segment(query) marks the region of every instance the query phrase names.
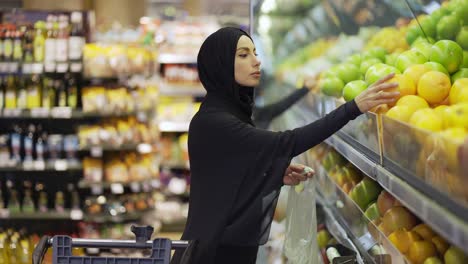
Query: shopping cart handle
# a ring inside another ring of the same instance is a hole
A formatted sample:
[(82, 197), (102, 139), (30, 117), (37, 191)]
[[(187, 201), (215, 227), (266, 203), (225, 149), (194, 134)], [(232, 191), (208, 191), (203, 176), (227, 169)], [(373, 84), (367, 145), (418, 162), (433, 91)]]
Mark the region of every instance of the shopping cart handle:
[(50, 241), (49, 243), (50, 237), (48, 236), (42, 236), (40, 240), (35, 249), (34, 250), (32, 258), (32, 264), (41, 264), (45, 254), (47, 251), (50, 245)]

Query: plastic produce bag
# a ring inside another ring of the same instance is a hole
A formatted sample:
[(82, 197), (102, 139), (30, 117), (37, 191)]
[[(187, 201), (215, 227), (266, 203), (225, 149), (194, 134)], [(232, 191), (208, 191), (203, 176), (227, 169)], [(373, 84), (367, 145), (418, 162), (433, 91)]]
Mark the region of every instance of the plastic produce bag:
[(289, 190), (286, 224), (286, 234), (284, 246), (284, 254), (288, 259), (288, 263), (301, 264), (315, 264), (320, 263), (318, 253), (319, 251), (317, 243), (317, 229), (316, 206), (315, 200), (316, 190), (316, 182), (315, 177), (297, 186), (293, 187)]

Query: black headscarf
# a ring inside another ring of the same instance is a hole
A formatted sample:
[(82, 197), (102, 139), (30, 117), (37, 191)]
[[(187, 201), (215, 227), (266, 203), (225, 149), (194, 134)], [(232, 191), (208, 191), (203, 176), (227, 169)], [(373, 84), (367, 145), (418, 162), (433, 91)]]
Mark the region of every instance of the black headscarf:
[(252, 123), (251, 119), (253, 103), (254, 87), (249, 87), (243, 86), (237, 83), (234, 78), (234, 63), (238, 40), (241, 36), (245, 36), (251, 38), (246, 32), (240, 29), (231, 27), (227, 27), (219, 30), (208, 37), (202, 45), (197, 58), (197, 65), (200, 80), (209, 95), (216, 97), (230, 104), (230, 106), (243, 112), (243, 118)]

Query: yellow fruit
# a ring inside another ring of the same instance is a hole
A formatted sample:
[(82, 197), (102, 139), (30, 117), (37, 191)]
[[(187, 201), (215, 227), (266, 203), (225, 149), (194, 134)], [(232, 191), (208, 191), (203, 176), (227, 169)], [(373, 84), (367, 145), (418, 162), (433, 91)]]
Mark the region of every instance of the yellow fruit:
[(429, 105), (426, 100), (416, 95), (409, 95), (401, 97), (397, 102), (396, 105), (404, 105), (409, 107), (416, 111), (417, 110), (425, 108), (429, 108)]
[(433, 237), (436, 235), (432, 229), (426, 224), (422, 223), (424, 224), (420, 224), (413, 228), (412, 231), (416, 232), (418, 234), (424, 239), (430, 241), (432, 237)]
[(409, 67), (405, 70), (403, 74), (411, 78), (416, 87), (422, 75), (432, 70), (430, 67), (424, 64), (417, 64)]
[(395, 88), (388, 91), (399, 91), (400, 93), (399, 98), (400, 98), (406, 95), (415, 95), (416, 93), (416, 87), (414, 83), (411, 78), (405, 75), (401, 74), (396, 74), (393, 78), (387, 81), (389, 83), (397, 83), (398, 87)]
[(409, 122), (411, 116), (414, 112), (414, 109), (404, 105), (398, 105), (400, 106), (395, 106), (390, 109), (386, 114), (387, 116), (402, 122)]
[(446, 252), (444, 255), (444, 260), (446, 264), (464, 264), (468, 263), (468, 257), (467, 255), (463, 253), (463, 251), (456, 247), (452, 246), (446, 251)]
[(423, 109), (421, 109), (416, 111), (411, 117), (409, 122), (415, 127), (435, 132), (442, 130), (443, 126), (442, 120), (433, 109), (427, 108)]
[(413, 243), (410, 247), (408, 256), (411, 261), (415, 264), (423, 264), (426, 259), (432, 257), (437, 256), (437, 251), (434, 245), (432, 242), (421, 240), (423, 241), (417, 241)]
[(438, 236), (434, 236), (431, 240), (434, 245), (435, 245), (438, 252), (441, 256), (443, 256), (449, 247), (449, 245), (442, 237)]
[(468, 134), (465, 128), (459, 127), (452, 127), (454, 128), (449, 128), (439, 133), (441, 135), (443, 142), (444, 158), (447, 159), (448, 167), (451, 168), (456, 168), (458, 164), (458, 149), (463, 143)]
[(436, 71), (431, 71), (422, 75), (418, 83), (417, 87), (417, 91), (418, 95), (425, 99), (429, 103), (434, 104), (441, 103), (449, 94), (451, 86), (450, 78), (443, 73)]
[(390, 241), (400, 252), (404, 254), (408, 252), (411, 245), (415, 242), (421, 240), (421, 237), (415, 232), (411, 231), (407, 231), (407, 230), (403, 228), (395, 231), (388, 236), (388, 238)]
[(443, 123), (443, 127), (444, 129), (449, 127), (448, 124), (447, 111), (449, 108), (449, 106), (445, 105), (440, 105), (435, 108), (434, 109), (434, 110), (438, 116), (442, 119)]
[(468, 130), (468, 103), (461, 103), (460, 104), (452, 105), (446, 110), (447, 112), (448, 127), (463, 127)]
[(449, 94), (449, 100), (450, 104), (455, 104), (463, 102), (468, 102), (468, 78), (462, 78), (457, 80), (456, 80), (452, 86), (452, 87)]

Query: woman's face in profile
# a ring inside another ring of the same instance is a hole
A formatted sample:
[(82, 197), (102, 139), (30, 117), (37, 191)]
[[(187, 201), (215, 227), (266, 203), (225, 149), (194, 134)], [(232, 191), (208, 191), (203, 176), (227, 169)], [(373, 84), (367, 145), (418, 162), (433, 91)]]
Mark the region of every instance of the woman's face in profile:
[(243, 86), (254, 87), (258, 85), (260, 81), (260, 62), (257, 57), (255, 46), (250, 38), (246, 36), (241, 36), (238, 42), (235, 57), (235, 63), (234, 68), (235, 80), (238, 84)]

